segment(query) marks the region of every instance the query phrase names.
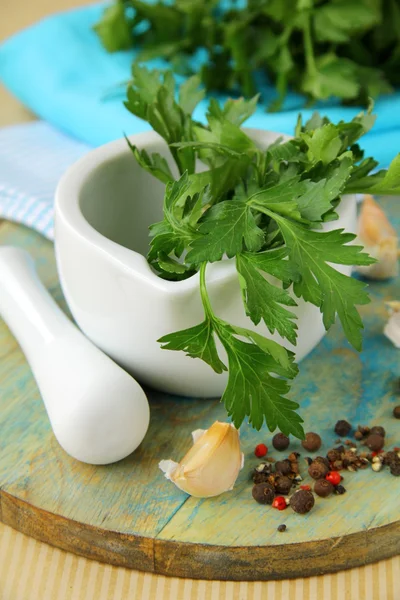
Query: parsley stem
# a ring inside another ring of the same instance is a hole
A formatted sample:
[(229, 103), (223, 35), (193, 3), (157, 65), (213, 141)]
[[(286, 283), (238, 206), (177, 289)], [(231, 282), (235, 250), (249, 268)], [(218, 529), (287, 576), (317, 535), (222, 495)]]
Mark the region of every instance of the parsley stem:
[(213, 320), (214, 314), (211, 305), (206, 287), (205, 273), (207, 262), (202, 262), (200, 268), (200, 290), (202, 302), (206, 316)]
[(303, 34), (305, 50), (305, 56), (306, 60), (307, 70), (311, 75), (315, 74), (317, 71), (314, 54), (311, 34), (310, 23), (310, 17), (305, 22), (303, 29)]

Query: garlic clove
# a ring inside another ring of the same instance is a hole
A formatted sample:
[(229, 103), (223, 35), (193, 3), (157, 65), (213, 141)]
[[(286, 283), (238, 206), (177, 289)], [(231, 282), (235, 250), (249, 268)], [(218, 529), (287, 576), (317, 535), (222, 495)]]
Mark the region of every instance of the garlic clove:
[(386, 302), (389, 312), (389, 318), (384, 328), (384, 335), (392, 342), (395, 347), (400, 349), (400, 302), (398, 301)]
[(229, 423), (222, 423), (217, 421), (207, 430), (203, 432), (194, 432), (194, 443), (179, 464), (172, 461), (161, 461), (158, 466), (165, 474), (178, 488), (195, 497), (205, 498), (216, 496), (232, 489), (244, 462), (244, 457), (240, 450), (239, 434), (237, 429)]
[(388, 220), (384, 212), (377, 202), (369, 195), (365, 195), (360, 214), (358, 224), (358, 238), (368, 253), (379, 262), (368, 266), (360, 266), (355, 269), (366, 277), (371, 279), (382, 280), (396, 276), (398, 273), (398, 265), (399, 255), (397, 234), (395, 230)]

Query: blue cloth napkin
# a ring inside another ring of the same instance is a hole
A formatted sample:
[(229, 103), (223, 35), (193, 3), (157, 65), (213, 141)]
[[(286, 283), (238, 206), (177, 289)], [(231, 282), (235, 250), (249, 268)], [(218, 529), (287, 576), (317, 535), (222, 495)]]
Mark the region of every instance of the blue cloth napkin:
[[(124, 96), (123, 82), (128, 81), (133, 52), (124, 52), (109, 54), (104, 50), (92, 29), (93, 24), (101, 17), (104, 5), (92, 5), (87, 7), (54, 15), (19, 33), (5, 42), (0, 48), (0, 77), (8, 89), (38, 115), (60, 129), (88, 144), (96, 146), (120, 137), (125, 133), (130, 134), (148, 129), (148, 125), (128, 113), (122, 103)], [(392, 95), (381, 98), (376, 104), (378, 119), (373, 131), (366, 136), (362, 143), (368, 155), (376, 157), (385, 167), (400, 149), (400, 91)], [(262, 105), (246, 125), (291, 134), (294, 129), (297, 116), (304, 100), (295, 94), (290, 94), (281, 113), (268, 114)], [(325, 103), (318, 105), (318, 109), (334, 121), (351, 118), (360, 110)], [(207, 104), (204, 100), (196, 110), (195, 117), (200, 120), (204, 119)], [(275, 91), (272, 87), (264, 89), (266, 101), (274, 97)], [(166, 63), (159, 61), (151, 61), (150, 66), (165, 67)], [(301, 110), (305, 118), (309, 117), (315, 109)]]
[(54, 193), (60, 177), (68, 167), (86, 153), (90, 147), (61, 133), (45, 122), (35, 122), (0, 129), (0, 217), (18, 222), (35, 229), (51, 240), (54, 236), (53, 217)]

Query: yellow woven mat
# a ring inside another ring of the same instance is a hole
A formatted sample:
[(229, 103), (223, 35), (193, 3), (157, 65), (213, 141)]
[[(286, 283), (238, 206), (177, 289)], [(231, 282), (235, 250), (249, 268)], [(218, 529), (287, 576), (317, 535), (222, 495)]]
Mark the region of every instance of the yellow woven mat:
[(197, 600), (400, 600), (400, 557), (382, 561), (375, 564), (332, 575), (287, 581), (246, 583), (185, 580), (152, 575), (106, 565), (75, 556), (39, 542), (0, 524), (0, 600)]

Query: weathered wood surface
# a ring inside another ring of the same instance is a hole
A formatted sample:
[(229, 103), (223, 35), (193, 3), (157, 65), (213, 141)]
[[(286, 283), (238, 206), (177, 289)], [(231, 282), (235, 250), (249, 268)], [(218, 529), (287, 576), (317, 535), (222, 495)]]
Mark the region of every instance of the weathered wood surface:
[[(152, 416), (149, 432), (137, 452), (117, 464), (101, 467), (83, 465), (67, 456), (54, 439), (39, 393), (23, 354), (5, 324), (0, 321), (0, 517), (2, 521), (43, 541), (97, 560), (164, 574), (198, 578), (251, 580), (294, 577), (329, 572), (363, 564), (400, 553), (400, 480), (385, 472), (345, 473), (346, 495), (316, 500), (316, 508), (306, 516), (297, 515), (290, 510), (282, 512), (258, 505), (252, 500), (249, 472), (257, 462), (253, 454), (254, 444), (264, 441), (270, 446), (271, 434), (264, 430), (258, 433), (245, 426), (241, 434), (246, 463), (234, 491), (214, 499), (202, 500), (187, 497), (163, 477), (157, 466), (161, 458), (181, 458), (190, 443), (190, 431), (200, 427), (205, 428), (216, 419), (224, 419), (224, 410), (218, 400), (186, 399), (149, 392)], [(366, 326), (364, 351), (360, 356), (347, 344), (339, 327), (335, 327), (313, 353), (301, 365), (301, 373), (293, 388), (293, 397), (301, 403), (306, 429), (320, 432), (325, 443), (322, 451), (331, 447), (336, 437), (331, 428), (337, 419), (346, 418), (355, 424), (383, 424), (387, 431), (387, 446), (400, 445), (400, 422), (391, 417), (392, 407), (400, 402), (392, 393), (392, 382), (400, 373), (400, 355), (382, 335), (385, 316), (384, 300), (400, 299), (400, 281), (371, 285), (373, 302), (362, 310)], [(14, 244), (26, 248), (34, 257), (42, 280), (61, 306), (66, 309), (58, 283), (52, 245), (37, 234), (20, 226), (4, 223), (0, 227), (0, 244)], [(385, 200), (386, 208), (400, 219), (395, 200)], [(284, 521), (289, 529), (283, 534), (277, 532), (277, 526)], [(304, 453), (299, 443), (294, 440), (290, 448)]]

